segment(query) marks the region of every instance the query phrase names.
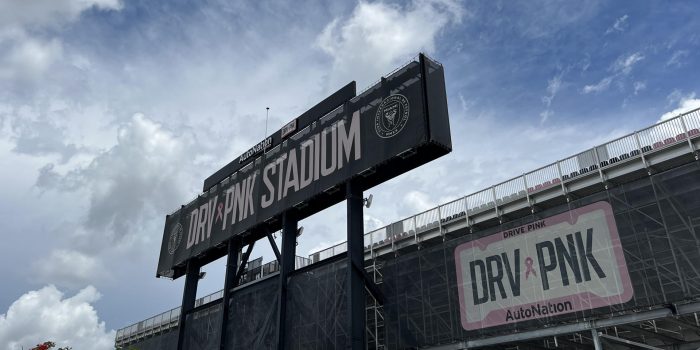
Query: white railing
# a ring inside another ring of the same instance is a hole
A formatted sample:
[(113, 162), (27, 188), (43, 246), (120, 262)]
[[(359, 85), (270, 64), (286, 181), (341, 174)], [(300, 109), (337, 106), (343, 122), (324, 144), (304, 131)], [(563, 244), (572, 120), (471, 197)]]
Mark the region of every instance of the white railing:
[[(685, 142), (694, 151), (692, 143), (689, 139), (700, 137), (700, 108), (621, 137), (572, 156), (545, 166), (522, 175), (407, 218), (364, 234), (365, 249), (371, 252), (376, 248), (394, 244), (400, 240), (411, 239), (418, 240), (418, 234), (457, 219), (464, 219), (489, 210), (493, 211), (504, 205), (532, 194), (556, 187), (561, 188), (562, 184), (575, 178), (593, 173), (631, 159), (636, 159), (665, 148)], [(180, 308), (178, 307), (148, 319), (118, 330), (116, 337), (117, 345), (130, 342), (139, 337), (175, 327), (179, 320)], [(294, 264), (299, 268), (329, 258), (347, 251), (347, 243), (343, 242), (309, 255), (309, 259), (298, 256)], [(240, 284), (247, 283), (278, 271), (279, 267), (276, 260), (245, 273)], [(223, 298), (223, 290), (196, 300), (195, 306), (199, 306)], [(390, 232), (398, 227), (402, 228), (400, 232)]]
[[(464, 219), (489, 210), (493, 211), (506, 204), (552, 187), (561, 187), (563, 183), (583, 175), (596, 174), (602, 169), (684, 142), (693, 147), (689, 140), (700, 136), (700, 108), (621, 137), (590, 149), (490, 187), (389, 225), (366, 233), (364, 237), (365, 248), (372, 252), (376, 248), (394, 244), (400, 240), (412, 238), (417, 241), (417, 234), (457, 219)], [(309, 255), (310, 261), (315, 262), (326, 259), (346, 251), (346, 243), (344, 242)], [(403, 232), (391, 232), (393, 227), (403, 227)]]

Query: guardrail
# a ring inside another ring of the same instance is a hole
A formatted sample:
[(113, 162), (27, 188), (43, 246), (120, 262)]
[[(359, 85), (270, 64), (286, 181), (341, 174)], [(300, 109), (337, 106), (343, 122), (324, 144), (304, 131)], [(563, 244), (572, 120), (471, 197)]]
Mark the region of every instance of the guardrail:
[[(690, 139), (700, 137), (700, 107), (673, 118), (618, 138), (585, 151), (492, 186), (375, 230), (365, 234), (364, 239), (365, 249), (371, 251), (376, 248), (392, 245), (399, 241), (410, 238), (417, 239), (417, 234), (460, 218), (464, 219), (489, 210), (497, 210), (501, 206), (556, 186), (563, 186), (573, 179), (596, 172), (602, 175), (602, 170), (632, 159), (644, 158), (646, 155), (686, 141), (692, 152), (696, 151)], [(308, 256), (313, 263), (347, 251), (347, 246), (345, 242), (311, 254)]]

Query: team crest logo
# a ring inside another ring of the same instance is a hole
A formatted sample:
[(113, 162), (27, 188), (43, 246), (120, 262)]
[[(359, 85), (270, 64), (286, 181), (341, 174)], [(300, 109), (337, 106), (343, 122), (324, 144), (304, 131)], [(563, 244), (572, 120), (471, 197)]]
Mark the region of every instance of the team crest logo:
[(170, 255), (174, 254), (174, 253), (177, 249), (179, 246), (182, 239), (183, 233), (183, 228), (181, 224), (177, 223), (173, 228), (170, 233), (169, 239), (168, 242), (168, 251)]
[(400, 133), (407, 123), (409, 116), (409, 103), (406, 97), (400, 94), (396, 94), (388, 97), (383, 100), (378, 107), (375, 117), (375, 128), (377, 135), (383, 138), (390, 138)]

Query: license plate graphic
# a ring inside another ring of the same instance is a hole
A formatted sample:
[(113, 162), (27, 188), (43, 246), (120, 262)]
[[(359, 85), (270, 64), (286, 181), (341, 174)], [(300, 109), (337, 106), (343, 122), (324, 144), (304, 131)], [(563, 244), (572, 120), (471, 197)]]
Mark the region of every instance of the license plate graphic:
[(627, 302), (632, 298), (633, 291), (611, 206), (606, 202), (598, 202), (583, 207), (459, 245), (455, 250), (455, 256), (462, 327), (468, 330), (472, 330), (564, 314)]

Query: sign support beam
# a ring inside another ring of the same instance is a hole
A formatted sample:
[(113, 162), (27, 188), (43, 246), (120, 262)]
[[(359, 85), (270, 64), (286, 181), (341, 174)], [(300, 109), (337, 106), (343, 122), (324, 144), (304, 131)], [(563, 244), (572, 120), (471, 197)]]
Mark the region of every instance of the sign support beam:
[(268, 239), (277, 259), (278, 263), (282, 262), (281, 261), (281, 254), (275, 241), (271, 233), (268, 233), (267, 236)]
[(356, 350), (361, 350), (365, 348), (366, 342), (365, 321), (366, 302), (364, 292), (365, 284), (364, 273), (364, 239), (363, 216), (363, 200), (361, 187), (357, 185), (356, 181), (351, 180), (346, 183), (347, 217), (347, 243), (348, 265), (348, 319), (350, 323), (350, 332), (351, 349)]
[(285, 348), (287, 304), (286, 304), (288, 292), (287, 288), (287, 284), (289, 276), (294, 270), (295, 266), (296, 244), (298, 220), (293, 210), (287, 210), (282, 215), (282, 248), (280, 266), (278, 304), (279, 308), (278, 317), (278, 330), (277, 349), (282, 350)]
[(243, 275), (247, 263), (254, 247), (255, 243), (256, 242), (251, 242), (248, 246), (248, 248), (245, 253), (244, 253), (237, 271), (233, 281), (233, 285), (235, 286), (239, 284), (240, 280)]
[(178, 330), (178, 341), (177, 350), (181, 350), (185, 349), (184, 343), (185, 341), (185, 324), (187, 315), (194, 307), (200, 271), (200, 264), (194, 259), (192, 259), (187, 262), (185, 283), (184, 288)]
[(240, 241), (236, 239), (232, 239), (228, 241), (228, 251), (225, 277), (223, 294), (222, 307), (221, 332), (220, 345), (221, 350), (225, 349), (226, 343), (227, 327), (229, 319), (234, 319), (234, 317), (230, 317), (229, 313), (235, 313), (234, 309), (230, 307), (229, 301), (232, 290), (235, 286), (236, 273), (238, 269), (238, 260), (240, 255), (241, 247)]

